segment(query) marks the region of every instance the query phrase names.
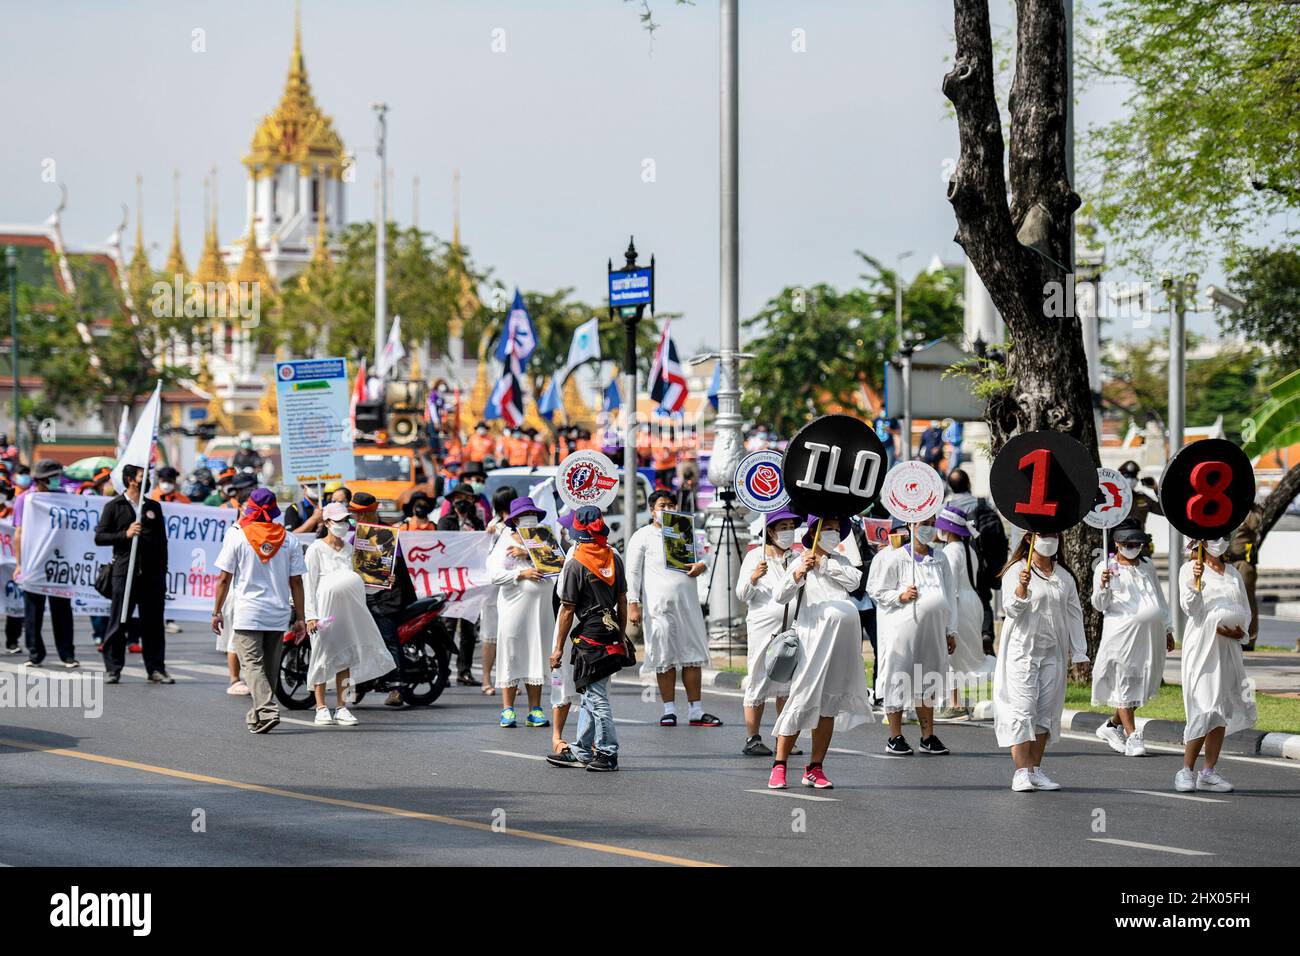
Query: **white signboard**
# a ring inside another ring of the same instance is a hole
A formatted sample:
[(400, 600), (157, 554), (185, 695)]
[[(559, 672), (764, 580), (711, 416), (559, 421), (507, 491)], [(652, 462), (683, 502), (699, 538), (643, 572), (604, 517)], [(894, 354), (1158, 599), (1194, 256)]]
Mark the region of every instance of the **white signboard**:
[(1102, 467), (1097, 469), (1098, 477), (1098, 497), (1101, 499), (1083, 519), (1085, 523), (1094, 528), (1105, 529), (1113, 528), (1127, 517), (1133, 505), (1133, 491), (1126, 478), (1119, 472), (1113, 469)]
[(285, 481), (300, 484), (355, 480), (355, 463), (353, 455), (353, 429), (350, 413), (350, 392), (345, 359), (340, 358), (276, 362), (277, 407), (281, 439), (282, 473)]
[(11, 519), (0, 520), (0, 584), (4, 590), (4, 614), (10, 617), (23, 617), (25, 613), (25, 603), (22, 590), (12, 579), (16, 561), (13, 543), (14, 528)]
[(491, 584), (486, 564), (493, 545), (491, 533), (484, 531), (453, 532), (449, 531), (403, 531), (398, 532), (398, 544), (416, 595), (422, 598), (444, 593), (448, 599), (442, 616), (477, 620), (485, 603), (490, 598), (495, 601), (497, 591)]
[(894, 518), (909, 524), (921, 523), (937, 515), (943, 505), (944, 483), (942, 478), (932, 466), (916, 460), (897, 462), (886, 474), (881, 493), (881, 499), (886, 509)]

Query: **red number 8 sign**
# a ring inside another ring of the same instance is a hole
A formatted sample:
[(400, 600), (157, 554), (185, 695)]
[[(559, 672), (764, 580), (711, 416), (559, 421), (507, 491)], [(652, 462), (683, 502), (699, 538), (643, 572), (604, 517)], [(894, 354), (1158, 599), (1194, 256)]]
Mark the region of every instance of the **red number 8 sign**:
[(1166, 518), (1181, 533), (1192, 539), (1209, 539), (1228, 535), (1246, 516), (1254, 499), (1255, 482), (1252, 464), (1240, 447), (1224, 439), (1203, 439), (1184, 446), (1167, 463), (1160, 481), (1159, 498)]

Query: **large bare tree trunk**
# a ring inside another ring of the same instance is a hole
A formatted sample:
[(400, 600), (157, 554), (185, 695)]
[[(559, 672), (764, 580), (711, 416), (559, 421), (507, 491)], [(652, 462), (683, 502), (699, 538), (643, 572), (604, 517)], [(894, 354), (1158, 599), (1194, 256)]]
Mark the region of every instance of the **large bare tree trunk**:
[(1279, 519), (1285, 512), (1288, 506), (1300, 493), (1300, 463), (1288, 470), (1263, 503), (1258, 543), (1262, 546), (1264, 539)]
[[(1015, 386), (991, 398), (986, 412), (994, 454), (1014, 434), (1045, 428), (1065, 432), (1082, 442), (1099, 462), (1081, 324), (1073, 309), (1073, 278), (1070, 260), (1072, 217), (1080, 202), (1068, 179), (1066, 165), (1067, 74), (1065, 13), (1062, 0), (1017, 0), (1016, 71), (1010, 98), (1010, 203), (1005, 175), (1002, 121), (994, 93), (993, 53), (987, 0), (954, 0), (956, 51), (954, 65), (943, 81), (944, 94), (954, 103), (960, 138), (960, 157), (947, 192), (959, 225), (954, 241), (962, 246), (1006, 323), (1009, 342), (1005, 367)], [(1095, 654), (1101, 621), (1086, 598), (1094, 547), (1100, 547), (1100, 534), (1081, 524), (1063, 537), (1063, 558), (1078, 576), (1091, 654)]]

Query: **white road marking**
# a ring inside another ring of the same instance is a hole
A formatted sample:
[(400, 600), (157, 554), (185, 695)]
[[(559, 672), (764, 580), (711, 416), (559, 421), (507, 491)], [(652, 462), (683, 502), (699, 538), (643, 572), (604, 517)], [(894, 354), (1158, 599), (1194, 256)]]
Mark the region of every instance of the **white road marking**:
[(533, 755), (501, 750), (484, 750), (483, 753), (520, 758), (525, 759), (541, 761), (545, 761), (545, 756)]
[(784, 790), (762, 789), (751, 789), (743, 791), (749, 793), (770, 795), (819, 802), (839, 802), (836, 798), (827, 797), (788, 791)]
[(641, 725), (650, 723), (649, 721), (625, 718), (615, 718), (615, 724), (628, 724)]
[[(1225, 760), (1282, 767), (1294, 770), (1300, 770), (1300, 761), (1283, 758), (1256, 757), (1243, 755), (1233, 755), (1221, 753), (1220, 760)], [(1152, 750), (1165, 753), (1184, 754), (1184, 748), (1180, 746), (1168, 745), (1144, 741), (1147, 750)], [(1108, 745), (1091, 734), (1086, 735), (1069, 732), (1062, 732), (1061, 737), (1065, 739), (1084, 741), (1105, 746), (1109, 749)]]
[(228, 667), (214, 665), (167, 661), (168, 670), (176, 669), (214, 676), (218, 676), (229, 679)]
[(1231, 801), (1221, 799), (1190, 795), (1188, 794), (1133, 789), (1123, 790), (1123, 792), (1167, 798), (1187, 800), (1199, 802), (1222, 803), (1227, 803)]
[(1122, 840), (1111, 838), (1088, 838), (1090, 842), (1095, 842), (1127, 847), (1163, 852), (1187, 856), (1212, 856), (1217, 855), (1210, 852), (1180, 848), (1148, 843)]
[(830, 747), (827, 752), (870, 757), (876, 759), (891, 760), (898, 759), (885, 754), (868, 753), (863, 751), (845, 748)]
[(314, 721), (287, 717), (280, 717), (281, 723), (288, 723), (310, 727), (318, 729), (328, 729), (340, 726), (335, 724), (321, 725), (317, 725)]

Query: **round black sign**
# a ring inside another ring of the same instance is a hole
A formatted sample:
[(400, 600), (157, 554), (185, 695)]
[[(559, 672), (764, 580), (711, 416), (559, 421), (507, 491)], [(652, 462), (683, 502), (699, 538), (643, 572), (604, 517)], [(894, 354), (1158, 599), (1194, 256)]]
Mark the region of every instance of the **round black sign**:
[(990, 476), (992, 497), (999, 511), (1013, 525), (1030, 532), (1060, 532), (1080, 522), (1091, 510), (1098, 496), (1097, 468), (1088, 450), (1077, 440), (1062, 432), (1045, 430), (1020, 434), (1008, 440), (993, 461)]
[(1160, 480), (1159, 497), (1164, 516), (1180, 532), (1191, 539), (1213, 539), (1226, 536), (1244, 520), (1254, 500), (1256, 488), (1255, 477), (1249, 458), (1239, 446), (1225, 439), (1202, 439), (1184, 446), (1167, 463)]
[(886, 473), (887, 459), (884, 446), (869, 424), (847, 415), (836, 414), (821, 417), (804, 426), (789, 443), (782, 461), (783, 482), (793, 510), (822, 517), (849, 517), (863, 512), (877, 499)]

